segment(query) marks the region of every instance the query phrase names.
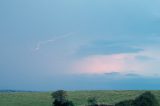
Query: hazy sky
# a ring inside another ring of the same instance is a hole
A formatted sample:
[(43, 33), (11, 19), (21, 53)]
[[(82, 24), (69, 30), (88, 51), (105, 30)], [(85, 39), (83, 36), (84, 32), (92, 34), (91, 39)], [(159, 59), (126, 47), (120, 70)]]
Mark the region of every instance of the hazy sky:
[(0, 0), (0, 89), (38, 90), (48, 90), (63, 89), (72, 90), (95, 89), (160, 89), (160, 69), (160, 1), (158, 0)]

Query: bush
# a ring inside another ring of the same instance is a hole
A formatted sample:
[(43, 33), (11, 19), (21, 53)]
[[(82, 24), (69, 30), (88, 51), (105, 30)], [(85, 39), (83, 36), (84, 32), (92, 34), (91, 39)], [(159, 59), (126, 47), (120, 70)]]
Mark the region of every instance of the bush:
[(135, 106), (159, 106), (157, 99), (155, 97), (151, 92), (148, 91), (144, 93), (135, 99), (133, 103), (134, 105)]
[(124, 100), (126, 101), (122, 101), (114, 105), (117, 106), (133, 106), (133, 100)]

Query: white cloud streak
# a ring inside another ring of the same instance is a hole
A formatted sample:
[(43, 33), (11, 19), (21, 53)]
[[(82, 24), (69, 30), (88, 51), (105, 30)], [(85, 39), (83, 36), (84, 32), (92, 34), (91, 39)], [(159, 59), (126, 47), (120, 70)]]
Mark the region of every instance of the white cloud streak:
[(40, 50), (42, 45), (45, 45), (52, 42), (52, 43), (60, 40), (63, 39), (67, 38), (73, 35), (73, 33), (70, 33), (60, 36), (55, 37), (55, 38), (43, 41), (41, 41), (37, 43), (35, 49), (34, 47), (34, 51), (36, 51)]

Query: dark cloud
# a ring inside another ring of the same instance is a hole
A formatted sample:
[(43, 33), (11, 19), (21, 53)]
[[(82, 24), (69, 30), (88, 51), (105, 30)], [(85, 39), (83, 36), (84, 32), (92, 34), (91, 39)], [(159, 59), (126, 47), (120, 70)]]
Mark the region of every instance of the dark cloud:
[(80, 48), (77, 53), (79, 53), (77, 54), (82, 56), (97, 55), (104, 55), (108, 54), (106, 55), (112, 54), (127, 53), (133, 53), (138, 52), (144, 50), (142, 49), (137, 47), (133, 47), (129, 45), (125, 44), (127, 43), (117, 42), (109, 42), (105, 41), (107, 42), (101, 41), (101, 42), (99, 41), (97, 42), (95, 42), (88, 45), (86, 45)]
[(142, 78), (143, 76), (138, 74), (132, 73), (125, 73), (115, 72), (111, 72), (109, 73), (103, 73), (109, 78)]

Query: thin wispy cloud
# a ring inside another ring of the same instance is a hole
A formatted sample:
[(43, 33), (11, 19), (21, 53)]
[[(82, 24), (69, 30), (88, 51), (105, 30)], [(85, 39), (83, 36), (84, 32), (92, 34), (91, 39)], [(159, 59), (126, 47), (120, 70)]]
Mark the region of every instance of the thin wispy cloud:
[(67, 38), (74, 35), (72, 34), (74, 33), (67, 33), (69, 34), (60, 35), (62, 36), (57, 36), (51, 39), (43, 41), (41, 41), (37, 43), (35, 49), (34, 47), (34, 51), (37, 51), (41, 49), (42, 45), (44, 45), (48, 44), (52, 42), (52, 43), (63, 39)]

